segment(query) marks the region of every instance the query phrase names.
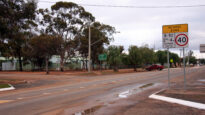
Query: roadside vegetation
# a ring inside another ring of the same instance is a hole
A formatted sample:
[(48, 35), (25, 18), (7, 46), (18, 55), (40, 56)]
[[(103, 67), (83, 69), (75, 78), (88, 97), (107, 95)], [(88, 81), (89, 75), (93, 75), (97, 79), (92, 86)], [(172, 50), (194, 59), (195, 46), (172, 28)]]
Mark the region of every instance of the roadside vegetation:
[(0, 84), (0, 89), (3, 88), (8, 88), (11, 87), (7, 84)]
[[(88, 12), (81, 6), (72, 2), (58, 2), (54, 4), (48, 9), (37, 9), (37, 2), (34, 0), (4, 0), (0, 2), (0, 8), (2, 11), (0, 14), (0, 56), (5, 57), (9, 60), (17, 59), (19, 71), (23, 71), (23, 65), (30, 64), (34, 65), (32, 70), (36, 70), (36, 66), (40, 71), (45, 70), (48, 75), (50, 62), (49, 61), (53, 56), (57, 56), (60, 58), (58, 67), (61, 72), (65, 70), (65, 65), (73, 58), (77, 57), (81, 57), (81, 61), (83, 62), (83, 69), (86, 71), (88, 63), (87, 56), (88, 58), (88, 46), (89, 26), (91, 31), (91, 44), (92, 54), (91, 52), (92, 68), (97, 69), (101, 68), (106, 69), (112, 69), (117, 72), (119, 68), (133, 68), (135, 72), (140, 67), (144, 68), (150, 64), (159, 64), (163, 65), (167, 62), (166, 57), (167, 51), (160, 51), (155, 52), (154, 49), (148, 47), (148, 45), (143, 46), (139, 47), (134, 45), (129, 47), (128, 52), (125, 52), (123, 46), (117, 46), (109, 45), (114, 39), (113, 35), (117, 33), (114, 27), (95, 20), (95, 17), (89, 12)], [(170, 52), (170, 59), (173, 59), (173, 62), (171, 63), (172, 67), (180, 66), (181, 58), (176, 54)], [(98, 55), (103, 53), (107, 54), (108, 57), (106, 61), (100, 62), (98, 59)], [(194, 57), (193, 52), (189, 54), (189, 63), (196, 64), (196, 58)], [(0, 59), (0, 67), (2, 62)]]

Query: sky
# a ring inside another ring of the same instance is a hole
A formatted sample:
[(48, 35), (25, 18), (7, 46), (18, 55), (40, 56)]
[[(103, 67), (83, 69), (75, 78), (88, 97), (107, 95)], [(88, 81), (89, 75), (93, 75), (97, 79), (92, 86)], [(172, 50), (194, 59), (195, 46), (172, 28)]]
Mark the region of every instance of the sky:
[[(162, 25), (183, 24), (187, 23), (189, 30), (188, 34), (189, 36), (189, 47), (184, 50), (188, 52), (190, 50), (194, 51), (194, 55), (198, 58), (205, 58), (205, 54), (199, 54), (199, 44), (205, 44), (205, 6), (198, 7), (168, 8), (134, 8), (102, 7), (84, 6), (83, 4), (98, 5), (106, 5), (129, 6), (160, 6), (178, 6), (201, 5), (205, 5), (205, 0), (64, 0), (64, 1), (77, 3), (83, 5), (86, 11), (92, 13), (96, 20), (102, 23), (110, 25), (116, 28), (116, 30), (120, 32), (115, 34), (114, 37), (115, 40), (110, 45), (120, 45), (124, 46), (126, 52), (130, 45), (135, 45), (140, 46), (148, 44), (150, 48), (154, 48), (157, 50), (166, 50), (162, 48)], [(51, 8), (49, 7), (55, 3), (50, 3), (40, 2), (45, 0), (39, 0), (38, 7), (41, 8)], [(174, 49), (170, 49), (170, 51), (180, 54), (180, 48), (176, 48)], [(49, 0), (49, 2), (54, 2), (61, 1), (63, 0)]]

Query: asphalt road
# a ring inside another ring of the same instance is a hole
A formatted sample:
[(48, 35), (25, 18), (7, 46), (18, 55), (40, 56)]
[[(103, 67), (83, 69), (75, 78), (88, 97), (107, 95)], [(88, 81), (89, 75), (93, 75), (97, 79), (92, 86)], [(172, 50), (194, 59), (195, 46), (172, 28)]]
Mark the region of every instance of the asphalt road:
[[(96, 76), (96, 78), (101, 78), (91, 81), (72, 84), (66, 84), (45, 88), (39, 89), (14, 92), (4, 94), (0, 94), (0, 114), (5, 115), (19, 115), (46, 114), (55, 114), (55, 110), (61, 110), (65, 108), (75, 108), (77, 109), (72, 111), (80, 110), (84, 107), (80, 106), (88, 102), (91, 107), (97, 103), (106, 103), (106, 101), (117, 99), (116, 96), (117, 94), (135, 86), (151, 83), (159, 84), (164, 87), (167, 86), (167, 70), (161, 71), (144, 72), (138, 73), (128, 73), (124, 74), (100, 76)], [(170, 74), (171, 78), (181, 76), (183, 75), (183, 69), (179, 68), (177, 69), (171, 69)], [(196, 73), (205, 69), (205, 67), (196, 67), (192, 68), (187, 68), (187, 75)], [(91, 77), (91, 79), (95, 79), (95, 77)], [(48, 113), (52, 111), (54, 113)]]

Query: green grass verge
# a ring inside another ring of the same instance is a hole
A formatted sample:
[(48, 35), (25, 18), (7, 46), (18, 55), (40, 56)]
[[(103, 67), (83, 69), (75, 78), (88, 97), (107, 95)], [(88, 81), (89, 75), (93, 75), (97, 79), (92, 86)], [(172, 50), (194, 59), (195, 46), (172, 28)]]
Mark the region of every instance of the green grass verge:
[(11, 85), (5, 84), (0, 84), (0, 88), (9, 88), (10, 86)]

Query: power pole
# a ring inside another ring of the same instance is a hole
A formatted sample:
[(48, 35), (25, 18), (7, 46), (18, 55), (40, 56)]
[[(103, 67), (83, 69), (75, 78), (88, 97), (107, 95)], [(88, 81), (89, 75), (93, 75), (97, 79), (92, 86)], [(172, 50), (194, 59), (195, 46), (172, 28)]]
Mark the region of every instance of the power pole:
[(91, 30), (90, 26), (92, 25), (89, 25), (89, 41), (88, 54), (88, 71), (90, 74), (91, 70)]

